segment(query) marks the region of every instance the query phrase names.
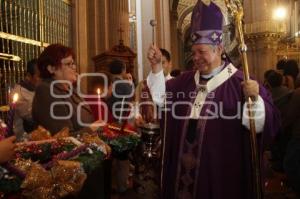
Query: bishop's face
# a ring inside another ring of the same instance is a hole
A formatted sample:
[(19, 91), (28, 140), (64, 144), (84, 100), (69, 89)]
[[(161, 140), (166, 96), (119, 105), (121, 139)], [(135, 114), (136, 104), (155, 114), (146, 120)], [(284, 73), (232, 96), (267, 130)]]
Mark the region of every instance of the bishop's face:
[(194, 44), (192, 47), (193, 63), (194, 61), (194, 68), (198, 69), (202, 74), (208, 74), (215, 68), (221, 65), (221, 60), (222, 46), (215, 46), (207, 44)]

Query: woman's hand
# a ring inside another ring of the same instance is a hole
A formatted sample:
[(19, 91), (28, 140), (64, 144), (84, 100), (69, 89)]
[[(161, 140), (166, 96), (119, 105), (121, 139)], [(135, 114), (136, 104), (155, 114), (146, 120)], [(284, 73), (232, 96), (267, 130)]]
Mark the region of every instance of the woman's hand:
[(14, 142), (16, 140), (16, 136), (12, 136), (10, 137), (5, 139), (1, 141), (0, 142), (0, 163), (3, 163), (8, 161), (14, 158), (16, 145)]
[(96, 121), (91, 124), (89, 128), (90, 128), (92, 132), (94, 132), (101, 127), (104, 127), (107, 123), (100, 119)]

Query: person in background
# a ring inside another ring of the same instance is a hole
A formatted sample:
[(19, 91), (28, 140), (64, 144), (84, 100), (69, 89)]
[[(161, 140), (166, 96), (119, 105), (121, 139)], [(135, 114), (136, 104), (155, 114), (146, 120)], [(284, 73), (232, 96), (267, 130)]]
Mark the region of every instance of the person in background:
[(183, 72), (179, 69), (175, 69), (171, 71), (170, 75), (173, 77), (177, 77), (178, 76)]
[(264, 73), (265, 82), (264, 86), (271, 92), (273, 101), (274, 103), (281, 112), (283, 115), (284, 110), (286, 106), (287, 105), (292, 93), (292, 90), (288, 89), (287, 87), (283, 85), (283, 75), (280, 73), (274, 70), (269, 70)]
[(112, 61), (108, 64), (110, 74), (111, 74), (113, 86), (112, 87), (112, 94), (107, 100), (108, 107), (112, 114), (115, 122), (122, 122), (127, 120), (123, 117), (130, 115), (128, 111), (122, 111), (127, 109), (131, 107), (129, 107), (127, 102), (131, 102), (133, 98), (133, 93), (134, 85), (133, 85), (131, 80), (128, 80), (129, 76), (126, 72), (126, 66), (124, 62), (120, 60), (116, 59)]
[(284, 75), (286, 77), (292, 77), (290, 78), (291, 80), (291, 84), (290, 82), (291, 86), (291, 89), (294, 89), (296, 86), (295, 87), (297, 76), (298, 78), (299, 70), (297, 61), (293, 59), (289, 59), (289, 61), (288, 59), (285, 65), (284, 72), (283, 76)]
[(297, 82), (297, 77), (299, 73), (299, 70), (298, 65), (296, 60), (288, 59), (290, 60), (282, 59), (277, 62), (276, 68), (282, 72), (283, 78), (283, 85), (290, 89), (294, 89), (297, 85), (300, 82)]
[[(137, 88), (136, 86), (135, 103), (136, 101), (135, 110), (135, 125), (137, 126), (141, 126), (147, 123), (151, 122), (155, 122), (154, 113), (155, 109), (154, 106), (156, 105), (151, 105), (153, 102), (152, 98), (152, 94), (149, 89), (149, 83), (148, 79), (145, 79), (138, 83)], [(162, 65), (165, 81), (167, 81), (175, 77), (180, 75), (181, 71), (178, 69), (179, 70), (174, 70), (172, 71), (172, 67), (171, 56), (169, 52), (165, 49), (161, 48), (159, 49), (162, 55), (161, 65)], [(171, 74), (171, 70), (173, 73), (173, 75)], [(137, 104), (142, 104), (141, 106)]]
[(125, 77), (122, 77), (127, 80), (131, 83), (134, 84), (134, 81), (132, 76), (131, 73), (126, 73)]
[(282, 71), (284, 70), (287, 60), (288, 59), (280, 59), (276, 64), (276, 69)]
[(295, 89), (299, 88), (300, 86), (300, 75), (299, 73), (297, 79), (296, 77), (295, 85)]
[(172, 69), (171, 55), (170, 54), (166, 49), (160, 48), (160, 52), (162, 53), (162, 65), (166, 81), (173, 78), (172, 77), (170, 74), (170, 73)]
[(40, 75), (39, 70), (37, 66), (37, 59), (32, 59), (27, 63), (27, 67), (25, 79), (20, 82), (20, 83), (15, 85), (14, 89), (12, 90), (12, 94), (13, 94), (17, 93), (19, 97), (17, 102), (16, 105), (16, 111), (14, 119), (14, 131), (18, 139), (22, 136), (24, 132), (28, 133), (34, 130), (35, 126), (35, 122), (32, 119), (32, 104), (35, 93), (35, 90), (40, 81)]
[(289, 133), (291, 136), (286, 148), (284, 160), (283, 164), (284, 170), (287, 176), (289, 185), (291, 186), (298, 195), (299, 198), (300, 196), (300, 141), (300, 88), (298, 88), (294, 90), (294, 91), (288, 106), (287, 113), (285, 117), (284, 119), (283, 117), (283, 127), (286, 133)]
[[(289, 89), (281, 83), (283, 83), (283, 76), (279, 71), (271, 70), (267, 70), (264, 75), (265, 81), (264, 86), (269, 90), (272, 95), (272, 97), (274, 104), (279, 110), (281, 114), (281, 119), (285, 120), (284, 119), (287, 112), (288, 105), (292, 95), (293, 91)], [(282, 127), (279, 132), (276, 136), (273, 143), (270, 146), (271, 154), (272, 154), (271, 158), (272, 168), (277, 171), (279, 172), (283, 172), (283, 162), (288, 143), (290, 139), (290, 132), (286, 132)]]
[[(109, 109), (113, 116), (113, 121), (119, 125), (124, 126), (128, 121), (127, 115), (129, 117), (130, 112), (125, 110), (131, 109), (131, 105), (128, 104), (128, 102), (132, 102), (134, 85), (128, 78), (130, 78), (126, 72), (126, 66), (124, 62), (120, 60), (116, 59), (108, 63), (109, 71), (112, 76), (113, 88), (112, 92), (112, 96), (107, 99), (107, 102)], [(128, 180), (130, 169), (130, 163), (128, 157), (128, 153), (119, 157), (116, 157), (113, 161), (113, 165), (112, 170), (114, 175), (112, 176), (116, 186), (115, 188), (118, 193), (122, 193), (128, 190)]]

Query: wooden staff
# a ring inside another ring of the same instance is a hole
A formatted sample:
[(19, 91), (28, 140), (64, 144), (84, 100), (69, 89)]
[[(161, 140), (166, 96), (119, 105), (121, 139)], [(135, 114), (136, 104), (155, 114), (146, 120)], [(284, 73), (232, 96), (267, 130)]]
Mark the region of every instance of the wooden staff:
[[(261, 199), (262, 197), (262, 193), (260, 169), (259, 159), (258, 154), (256, 134), (255, 123), (253, 116), (254, 115), (252, 110), (253, 102), (252, 100), (249, 96), (247, 99), (248, 112), (250, 127), (250, 136), (251, 156), (252, 164), (253, 184), (253, 188), (255, 195), (256, 199)], [(246, 51), (247, 53), (247, 47), (245, 43), (244, 38), (242, 27), (242, 20), (244, 15), (243, 8), (239, 0), (224, 0), (227, 8), (232, 15), (233, 15), (235, 22), (236, 29), (238, 33), (238, 41), (240, 45), (239, 47), (240, 53), (242, 57), (242, 62), (244, 78), (244, 81), (248, 81), (250, 79), (249, 74), (247, 56)]]

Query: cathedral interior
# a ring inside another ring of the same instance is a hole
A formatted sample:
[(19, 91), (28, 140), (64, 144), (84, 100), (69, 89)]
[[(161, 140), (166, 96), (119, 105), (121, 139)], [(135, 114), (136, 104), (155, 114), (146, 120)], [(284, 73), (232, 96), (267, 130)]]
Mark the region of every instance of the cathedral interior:
[[(39, 56), (48, 45), (59, 43), (74, 49), (77, 70), (79, 74), (109, 71), (108, 64), (113, 58), (118, 58), (125, 62), (127, 72), (131, 73), (135, 81), (139, 82), (146, 78), (151, 68), (146, 55), (150, 44), (154, 43), (161, 48), (167, 49), (171, 53), (172, 68), (183, 71), (193, 69), (193, 64), (191, 48), (192, 44), (190, 35), (192, 11), (198, 0), (0, 0), (0, 106), (9, 105), (10, 92), (14, 85), (25, 78), (26, 66), (28, 61)], [(247, 52), (250, 75), (262, 83), (264, 82), (264, 73), (268, 70), (276, 68), (276, 63), (282, 59), (295, 59), (299, 67), (300, 57), (300, 0), (242, 0), (244, 11), (244, 17), (242, 21), (245, 42), (247, 46)], [(224, 28), (225, 51), (236, 67), (242, 66), (239, 50), (239, 44), (237, 38), (237, 33), (233, 18), (228, 15)], [(281, 180), (285, 178), (279, 174), (270, 174), (275, 180), (270, 182), (267, 198), (292, 198), (293, 192), (284, 186)], [(88, 92), (91, 84), (87, 77), (82, 79), (80, 86), (84, 92)], [(128, 196), (113, 194), (113, 198), (134, 198), (130, 192)], [(7, 119), (7, 111), (1, 111), (1, 118)]]

